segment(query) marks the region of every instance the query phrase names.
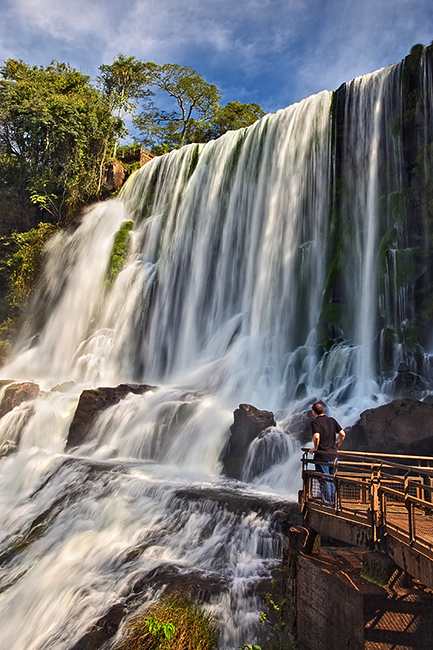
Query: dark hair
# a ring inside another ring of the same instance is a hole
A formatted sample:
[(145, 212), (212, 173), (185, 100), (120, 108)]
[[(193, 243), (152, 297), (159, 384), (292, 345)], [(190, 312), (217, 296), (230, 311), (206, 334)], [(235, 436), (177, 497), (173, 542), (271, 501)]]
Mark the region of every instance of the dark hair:
[(322, 415), (323, 413), (323, 405), (319, 402), (317, 402), (312, 405), (312, 410), (318, 415)]

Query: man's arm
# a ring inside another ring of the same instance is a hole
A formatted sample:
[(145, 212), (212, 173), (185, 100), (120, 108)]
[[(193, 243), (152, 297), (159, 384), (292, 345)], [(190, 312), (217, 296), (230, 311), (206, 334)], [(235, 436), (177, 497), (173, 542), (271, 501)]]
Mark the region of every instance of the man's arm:
[(338, 432), (339, 438), (336, 442), (336, 446), (338, 449), (341, 445), (345, 437), (345, 431), (342, 429)]
[(320, 439), (320, 434), (317, 432), (316, 431), (313, 435), (313, 443), (314, 447), (309, 451), (313, 452), (317, 451), (319, 445)]

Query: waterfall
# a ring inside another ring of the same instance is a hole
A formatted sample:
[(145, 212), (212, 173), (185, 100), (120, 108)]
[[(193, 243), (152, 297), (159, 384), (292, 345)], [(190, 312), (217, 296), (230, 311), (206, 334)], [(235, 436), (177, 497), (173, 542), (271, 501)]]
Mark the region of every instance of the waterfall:
[[(118, 199), (88, 208), (76, 230), (58, 233), (49, 241), (43, 277), (12, 359), (0, 373), (5, 380), (38, 382), (41, 392), (0, 418), (0, 443), (14, 445), (15, 452), (0, 460), (0, 640), (10, 650), (81, 649), (84, 636), (116, 606), (127, 614), (158, 599), (166, 585), (197, 585), (206, 609), (214, 615), (220, 627), (219, 648), (231, 650), (258, 637), (266, 587), (279, 566), (284, 533), (275, 511), (292, 512), (300, 484), (300, 445), (292, 419), (316, 398), (326, 399), (343, 426), (350, 425), (363, 408), (389, 400), (388, 388), (400, 361), (431, 382), (431, 236), (433, 111), (431, 50), (427, 47), (413, 65), (413, 58), (345, 84), (333, 93), (325, 91), (205, 145), (190, 145), (149, 162), (129, 179)], [(223, 477), (220, 458), (239, 402), (274, 411), (278, 425), (253, 442), (245, 459), (242, 482)], [(74, 449), (67, 449), (68, 431), (82, 390), (130, 382), (150, 384), (145, 394), (130, 394), (99, 413), (88, 436)], [(122, 268), (113, 271), (113, 247), (119, 232), (128, 232)], [(111, 650), (122, 635), (124, 622), (114, 636), (101, 642), (101, 648)]]

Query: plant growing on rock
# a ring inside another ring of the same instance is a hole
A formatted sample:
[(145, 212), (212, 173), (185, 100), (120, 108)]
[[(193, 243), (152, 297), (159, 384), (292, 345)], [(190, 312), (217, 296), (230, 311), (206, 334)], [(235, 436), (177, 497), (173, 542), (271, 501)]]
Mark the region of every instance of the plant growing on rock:
[(200, 608), (181, 597), (172, 595), (164, 598), (156, 604), (148, 608), (144, 613), (137, 616), (127, 625), (127, 634), (115, 650), (210, 650), (216, 646), (216, 627), (210, 615), (203, 612)]

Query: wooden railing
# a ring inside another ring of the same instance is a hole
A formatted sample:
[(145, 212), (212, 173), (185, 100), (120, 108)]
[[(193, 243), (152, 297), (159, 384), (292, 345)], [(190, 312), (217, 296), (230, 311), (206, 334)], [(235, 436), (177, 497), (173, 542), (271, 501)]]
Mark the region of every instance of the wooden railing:
[[(312, 455), (304, 448), (302, 460), (303, 489), (300, 498), (305, 518), (313, 522), (316, 527), (322, 526), (326, 534), (345, 541), (360, 539), (362, 544), (372, 547), (387, 548), (390, 538), (433, 561), (433, 457), (422, 457), (369, 454), (358, 452), (339, 452), (337, 461), (327, 463), (335, 468), (333, 477), (315, 471)], [(323, 497), (325, 480), (331, 481), (335, 491), (332, 504), (325, 503)]]

